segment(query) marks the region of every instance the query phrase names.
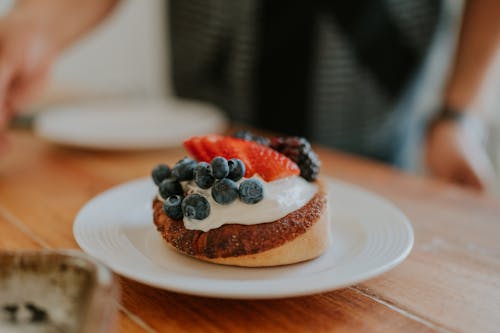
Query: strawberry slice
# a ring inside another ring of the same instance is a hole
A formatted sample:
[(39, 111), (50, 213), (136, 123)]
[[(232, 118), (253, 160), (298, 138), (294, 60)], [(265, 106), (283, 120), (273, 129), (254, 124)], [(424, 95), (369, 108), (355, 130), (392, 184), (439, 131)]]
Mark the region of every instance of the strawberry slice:
[(295, 175), (297, 176), (300, 174), (300, 170), (296, 163), (284, 155), (272, 149), (253, 142), (248, 142), (247, 140), (246, 154), (252, 165), (252, 167), (265, 181), (270, 181)]
[(284, 155), (272, 149), (254, 142), (246, 141), (231, 137), (226, 137), (218, 135), (208, 135), (201, 137), (192, 137), (184, 142), (185, 147), (193, 157), (199, 161), (210, 162), (215, 156), (221, 156), (227, 159), (234, 158), (238, 158), (242, 160), (246, 167), (246, 172), (245, 177), (250, 177), (257, 173), (266, 181), (270, 181), (286, 177), (300, 174), (300, 170), (296, 164)]
[(211, 160), (210, 155), (206, 153), (205, 148), (202, 146), (201, 137), (192, 137), (191, 139), (184, 141), (184, 145), (186, 148), (191, 154), (195, 158), (200, 161), (204, 161)]

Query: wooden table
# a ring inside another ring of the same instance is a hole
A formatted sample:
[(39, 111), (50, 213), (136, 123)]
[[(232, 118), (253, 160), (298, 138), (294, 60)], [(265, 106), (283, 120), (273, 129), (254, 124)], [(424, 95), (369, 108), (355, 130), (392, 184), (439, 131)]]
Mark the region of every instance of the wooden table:
[[(408, 215), (415, 229), (415, 246), (408, 259), (391, 271), (375, 279), (344, 289), (314, 296), (275, 300), (243, 301), (193, 297), (152, 288), (120, 277), (122, 293), (119, 303), (119, 332), (202, 332), (284, 331), (406, 332), (500, 332), (500, 200), (439, 182), (407, 175), (383, 165), (326, 150), (319, 150), (324, 165), (323, 173), (365, 187), (390, 199)], [(0, 158), (0, 249), (77, 248), (72, 232), (72, 224), (76, 213), (90, 198), (104, 190), (125, 181), (148, 175), (152, 166), (161, 161), (172, 163), (184, 155), (183, 149), (176, 149), (142, 153), (108, 153), (63, 149), (39, 141), (27, 132), (10, 132), (11, 150)]]

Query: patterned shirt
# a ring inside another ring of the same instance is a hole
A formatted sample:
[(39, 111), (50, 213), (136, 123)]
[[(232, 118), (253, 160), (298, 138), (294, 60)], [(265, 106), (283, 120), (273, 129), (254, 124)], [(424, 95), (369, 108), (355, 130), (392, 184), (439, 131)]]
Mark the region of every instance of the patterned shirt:
[[(459, 17), (459, 2), (430, 0), (329, 0), (170, 0), (170, 20), (173, 83), (176, 94), (182, 97), (210, 101), (223, 109), (232, 120), (288, 134), (308, 136), (312, 141), (339, 149), (394, 163), (408, 139), (425, 117), (415, 118), (418, 107), (408, 102), (408, 94), (416, 95), (415, 81), (424, 86), (433, 81), (438, 93), (445, 79), (453, 42), (439, 42), (439, 31), (456, 34)], [(441, 55), (440, 69), (424, 75), (424, 67), (437, 66), (429, 54), (432, 49), (447, 49), (449, 52), (433, 52)]]

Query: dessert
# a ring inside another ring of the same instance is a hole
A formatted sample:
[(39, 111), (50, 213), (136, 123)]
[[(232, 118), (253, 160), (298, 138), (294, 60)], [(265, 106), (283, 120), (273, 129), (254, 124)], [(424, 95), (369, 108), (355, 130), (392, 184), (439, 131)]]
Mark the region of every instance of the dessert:
[(210, 135), (190, 138), (184, 142), (184, 146), (193, 158), (185, 157), (171, 168), (163, 163), (152, 170), (152, 179), (158, 187), (158, 195), (153, 199), (154, 223), (169, 246), (182, 253), (202, 260), (220, 264), (253, 267), (285, 265), (315, 258), (322, 254), (331, 243), (326, 188), (317, 180), (320, 162), (305, 138), (287, 137), (267, 139), (245, 132), (239, 132), (233, 136)]

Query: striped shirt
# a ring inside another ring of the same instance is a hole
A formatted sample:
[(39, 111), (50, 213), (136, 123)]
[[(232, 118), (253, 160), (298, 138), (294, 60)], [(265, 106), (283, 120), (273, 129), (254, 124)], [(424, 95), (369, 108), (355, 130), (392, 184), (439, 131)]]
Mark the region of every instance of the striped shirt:
[[(416, 129), (415, 106), (401, 107), (403, 100), (408, 100), (409, 90), (416, 96), (415, 81), (426, 86), (431, 79), (438, 88), (444, 84), (451, 51), (441, 60), (441, 69), (422, 79), (422, 73), (432, 48), (453, 50), (453, 42), (436, 46), (436, 36), (446, 20), (450, 0), (376, 0), (368, 1), (316, 0), (312, 1), (290, 0), (170, 0), (170, 20), (173, 83), (176, 94), (182, 97), (212, 102), (224, 110), (232, 120), (288, 134), (307, 136), (313, 141), (335, 148), (390, 162), (395, 162), (409, 136)], [(456, 34), (459, 15), (455, 15), (446, 22), (448, 33)]]

